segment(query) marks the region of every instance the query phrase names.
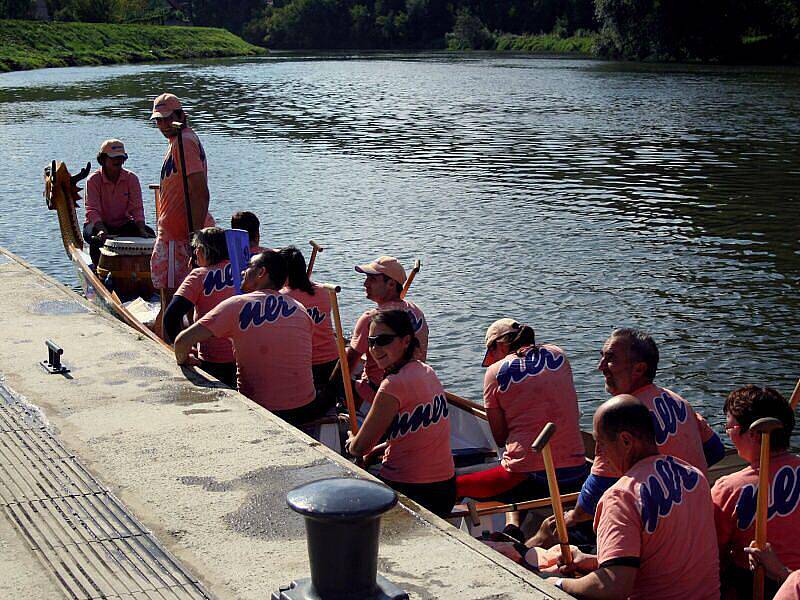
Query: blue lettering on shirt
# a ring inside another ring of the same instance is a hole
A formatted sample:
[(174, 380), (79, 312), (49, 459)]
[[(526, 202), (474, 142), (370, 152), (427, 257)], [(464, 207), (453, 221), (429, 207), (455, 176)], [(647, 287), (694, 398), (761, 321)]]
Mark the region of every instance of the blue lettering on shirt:
[(160, 180), (163, 181), (171, 175), (177, 173), (177, 169), (171, 153), (165, 158), (161, 171)]
[(232, 267), (229, 262), (223, 269), (215, 269), (208, 271), (203, 282), (203, 292), (205, 296), (209, 296), (215, 291), (221, 291), (228, 287), (234, 287), (233, 278)]
[[(768, 520), (775, 516), (787, 516), (796, 510), (800, 501), (800, 466), (794, 467), (787, 465), (778, 469), (771, 486), (771, 501), (768, 508)], [(741, 493), (736, 505), (737, 527), (741, 530), (746, 530), (752, 525), (755, 517), (757, 501), (758, 486), (754, 484), (748, 484), (742, 488)]]
[(239, 316), (239, 325), (241, 330), (245, 332), (251, 325), (257, 327), (266, 322), (271, 324), (281, 317), (285, 318), (291, 316), (297, 309), (296, 305), (290, 306), (283, 296), (268, 295), (265, 300), (259, 300), (251, 301), (244, 305), (241, 310)]
[(669, 456), (655, 461), (654, 466), (656, 474), (650, 475), (640, 488), (642, 522), (647, 532), (652, 533), (657, 529), (659, 518), (668, 516), (674, 506), (681, 504), (685, 493), (691, 492), (698, 484), (700, 477), (699, 473), (676, 462), (673, 457)]
[(424, 323), (424, 316), (420, 315), (419, 320), (413, 311), (409, 310), (407, 312), (411, 320), (413, 330), (416, 334), (421, 329)]
[(324, 312), (319, 311), (318, 307), (314, 307), (306, 309), (309, 315), (310, 315), (315, 324), (319, 324), (323, 322), (326, 316)]
[(531, 347), (523, 356), (507, 360), (499, 368), (496, 378), (501, 392), (505, 392), (512, 383), (518, 383), (529, 377), (538, 375), (546, 369), (556, 371), (566, 362), (563, 355), (556, 356), (548, 350), (544, 348)]
[(687, 407), (685, 402), (674, 397), (665, 391), (661, 395), (653, 399), (655, 411), (651, 411), (656, 434), (656, 441), (658, 445), (662, 445), (667, 441), (669, 437), (676, 434), (679, 424), (685, 423), (687, 419), (688, 413)]
[(444, 395), (440, 394), (435, 396), (431, 402), (423, 404), (417, 405), (412, 413), (404, 412), (396, 415), (387, 431), (387, 439), (392, 440), (431, 426), (448, 417), (449, 411), (446, 399)]

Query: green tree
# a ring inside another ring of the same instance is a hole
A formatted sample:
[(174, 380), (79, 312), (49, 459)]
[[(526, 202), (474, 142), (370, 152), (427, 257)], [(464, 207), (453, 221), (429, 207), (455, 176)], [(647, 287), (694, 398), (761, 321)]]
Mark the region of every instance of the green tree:
[(448, 48), (455, 50), (472, 50), (493, 49), (495, 45), (495, 40), (491, 33), (479, 18), (473, 15), (466, 9), (461, 9), (458, 13), (454, 24), (453, 31), (447, 35), (447, 40)]
[(0, 18), (7, 19), (27, 19), (32, 17), (34, 9), (34, 4), (33, 0), (0, 0)]

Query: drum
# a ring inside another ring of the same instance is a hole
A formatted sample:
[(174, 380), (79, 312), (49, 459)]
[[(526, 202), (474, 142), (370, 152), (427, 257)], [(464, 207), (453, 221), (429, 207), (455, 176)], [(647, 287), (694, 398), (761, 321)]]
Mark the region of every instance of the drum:
[(111, 279), (111, 288), (124, 300), (140, 296), (148, 299), (155, 293), (150, 276), (150, 260), (155, 242), (153, 238), (125, 237), (108, 238), (101, 250), (101, 254), (97, 270), (97, 276), (104, 282), (110, 273)]

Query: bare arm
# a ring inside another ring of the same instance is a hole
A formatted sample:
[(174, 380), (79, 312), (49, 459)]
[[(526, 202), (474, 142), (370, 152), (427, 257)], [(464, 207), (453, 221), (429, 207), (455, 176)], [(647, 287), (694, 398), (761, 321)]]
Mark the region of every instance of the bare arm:
[(389, 394), (380, 391), (376, 396), (365, 420), (361, 428), (356, 435), (349, 440), (347, 446), (348, 451), (351, 455), (362, 457), (371, 451), (382, 435), (386, 432), (399, 410), (399, 399)]
[(350, 372), (354, 369), (358, 362), (361, 358), (361, 354), (356, 351), (355, 349), (350, 346), (346, 346), (346, 355)]
[(628, 598), (632, 592), (638, 569), (630, 566), (615, 565), (600, 568), (578, 579), (563, 579), (562, 589), (577, 598), (586, 599), (595, 599), (600, 600), (607, 599)]
[(486, 411), (487, 417), (494, 440), (497, 445), (501, 447), (505, 445), (508, 437), (508, 429), (507, 424), (503, 410), (499, 408), (487, 408)]
[(205, 172), (191, 173), (187, 176), (193, 224), (192, 231), (196, 231), (203, 228), (207, 216), (210, 196)]
[(214, 336), (211, 331), (198, 323), (197, 322), (179, 334), (175, 341), (174, 345), (176, 360), (178, 364), (187, 364), (189, 360), (189, 351), (197, 344), (209, 339)]

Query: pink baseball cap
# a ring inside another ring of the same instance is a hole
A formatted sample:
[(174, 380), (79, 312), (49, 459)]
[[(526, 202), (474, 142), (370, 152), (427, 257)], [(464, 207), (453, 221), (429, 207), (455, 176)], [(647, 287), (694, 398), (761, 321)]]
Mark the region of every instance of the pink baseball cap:
[(491, 324), (487, 330), (485, 337), (485, 344), (487, 348), (482, 364), (483, 368), (491, 365), (488, 355), (493, 344), (500, 338), (510, 334), (518, 332), (522, 327), (519, 322), (509, 318), (502, 318)]
[(128, 158), (123, 143), (117, 139), (110, 139), (103, 142), (100, 149), (100, 153), (104, 154), (110, 158), (123, 157), (126, 159)]
[(371, 275), (380, 274), (384, 275), (401, 284), (404, 284), (406, 280), (406, 274), (404, 269), (396, 258), (389, 256), (382, 256), (369, 263), (355, 266), (355, 270), (360, 273)]
[(150, 119), (165, 118), (171, 115), (174, 111), (183, 109), (180, 100), (174, 95), (170, 93), (163, 93), (154, 100), (152, 114)]

